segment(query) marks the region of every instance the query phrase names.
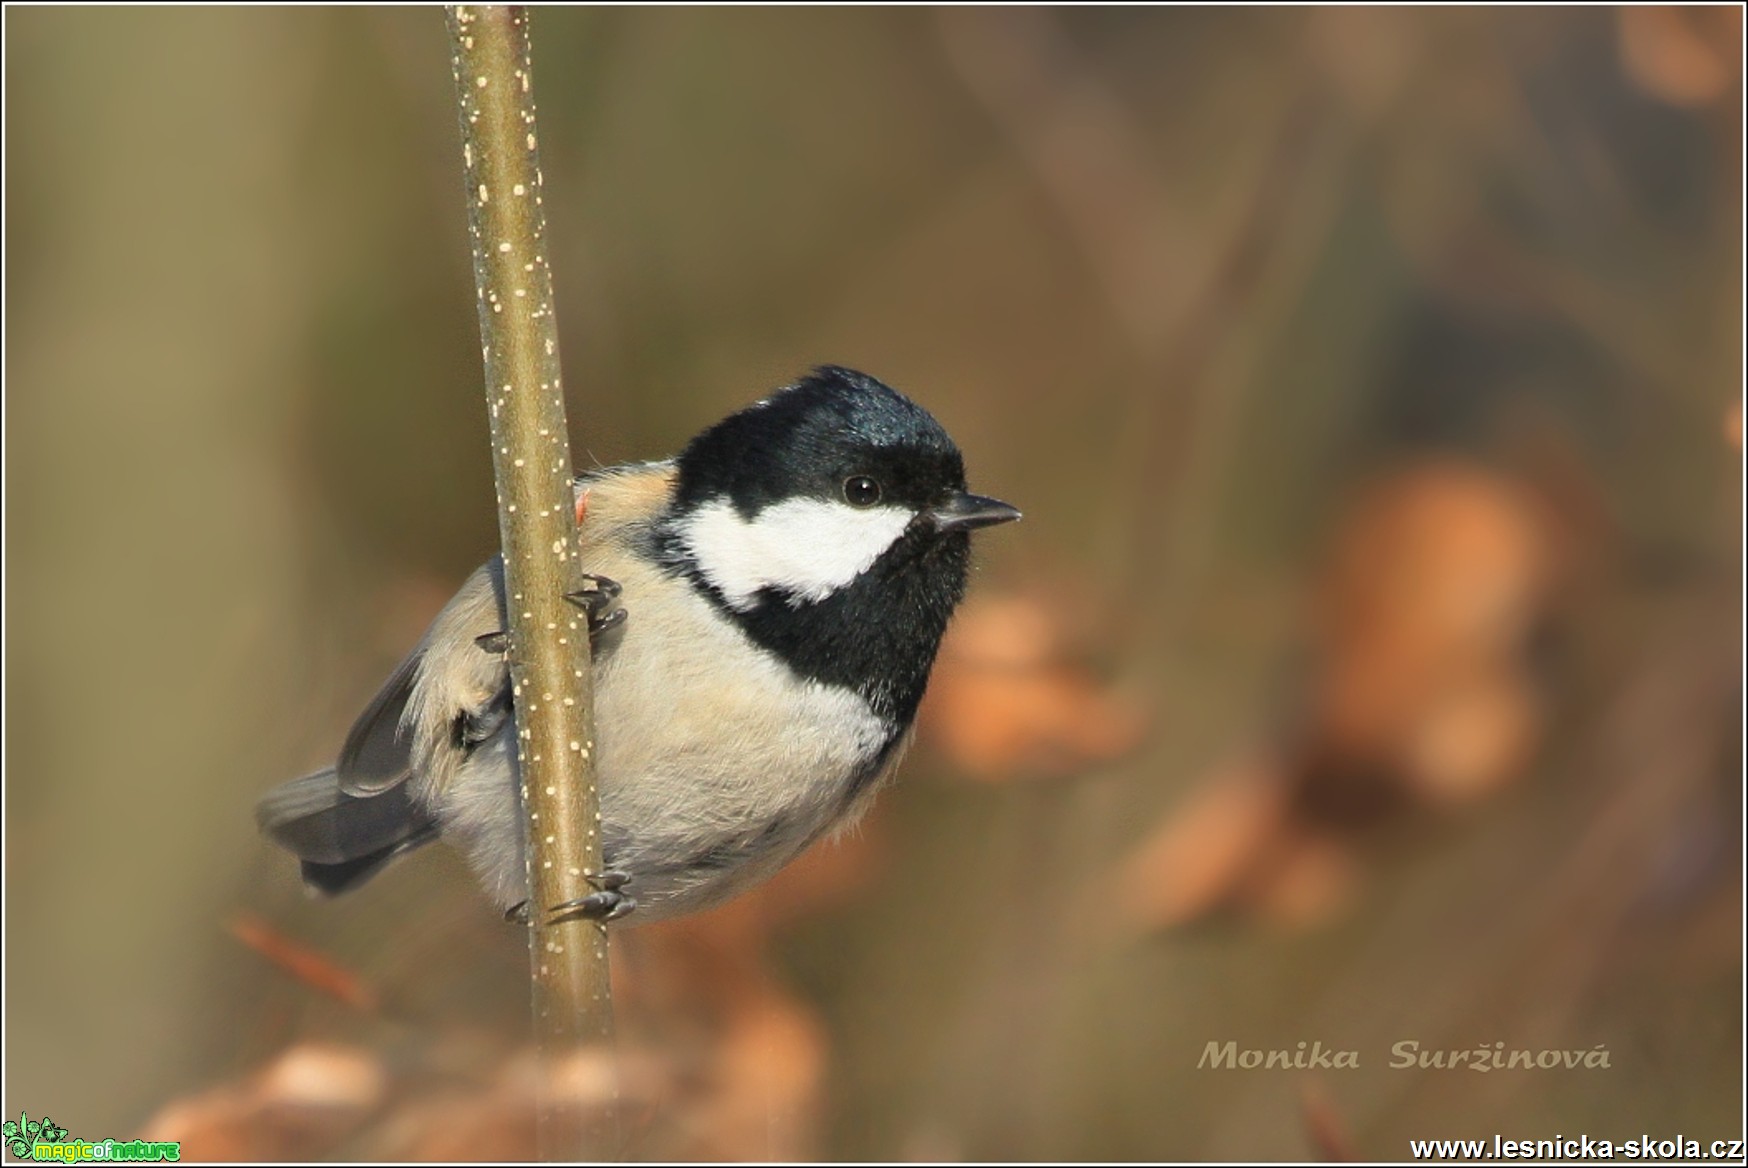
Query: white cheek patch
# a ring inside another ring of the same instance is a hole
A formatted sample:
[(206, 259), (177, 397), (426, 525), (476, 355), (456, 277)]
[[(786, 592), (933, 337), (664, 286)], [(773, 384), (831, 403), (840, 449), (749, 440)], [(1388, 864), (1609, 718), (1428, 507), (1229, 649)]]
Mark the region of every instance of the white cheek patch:
[(749, 522), (726, 500), (714, 501), (696, 509), (679, 528), (679, 536), (704, 576), (737, 611), (752, 607), (756, 593), (768, 588), (783, 592), (795, 603), (820, 601), (854, 580), (897, 540), (914, 517), (909, 510), (893, 507), (854, 508), (844, 503), (813, 499), (791, 499), (766, 508)]

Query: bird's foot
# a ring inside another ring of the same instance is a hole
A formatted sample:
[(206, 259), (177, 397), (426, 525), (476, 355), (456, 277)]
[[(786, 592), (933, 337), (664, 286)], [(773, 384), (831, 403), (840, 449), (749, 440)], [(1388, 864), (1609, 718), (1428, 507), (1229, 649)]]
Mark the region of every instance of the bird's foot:
[[(629, 613), (623, 608), (608, 610), (621, 593), (621, 586), (611, 578), (595, 575), (583, 575), (585, 587), (565, 595), (565, 599), (585, 611), (588, 618), (588, 628), (591, 641), (613, 628), (624, 623)], [(508, 631), (500, 630), (475, 637), (475, 643), (482, 651), (492, 655), (501, 655), (509, 651), (511, 643)]]
[(551, 911), (557, 921), (578, 916), (605, 922), (621, 918), (636, 910), (636, 900), (621, 891), (632, 879), (626, 872), (608, 870), (585, 878), (599, 891), (554, 906)]
[(622, 592), (621, 584), (605, 576), (586, 574), (581, 577), (585, 587), (564, 595), (567, 601), (583, 609), (588, 618), (588, 630), (592, 642), (608, 631), (624, 623), (628, 614), (625, 608), (611, 608)]
[(552, 910), (555, 922), (579, 917), (604, 923), (624, 917), (636, 909), (637, 903), (634, 898), (615, 890), (604, 890), (554, 906)]
[[(616, 871), (607, 871), (586, 878), (598, 891), (554, 906), (549, 910), (553, 922), (576, 918), (590, 919), (605, 922), (621, 918), (636, 910), (636, 900), (620, 891), (631, 881), (628, 874)], [(505, 921), (526, 925), (530, 922), (528, 901), (523, 901), (505, 911)]]
[(592, 620), (601, 615), (622, 592), (621, 584), (604, 576), (585, 574), (580, 577), (584, 587), (564, 595), (567, 601), (584, 609)]

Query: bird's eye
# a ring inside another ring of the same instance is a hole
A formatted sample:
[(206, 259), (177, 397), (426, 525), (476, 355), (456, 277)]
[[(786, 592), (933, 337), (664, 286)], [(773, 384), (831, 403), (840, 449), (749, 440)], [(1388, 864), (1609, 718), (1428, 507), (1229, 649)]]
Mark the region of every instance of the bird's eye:
[(845, 500), (855, 507), (871, 507), (879, 501), (882, 491), (879, 483), (868, 476), (858, 475), (846, 479), (843, 490)]

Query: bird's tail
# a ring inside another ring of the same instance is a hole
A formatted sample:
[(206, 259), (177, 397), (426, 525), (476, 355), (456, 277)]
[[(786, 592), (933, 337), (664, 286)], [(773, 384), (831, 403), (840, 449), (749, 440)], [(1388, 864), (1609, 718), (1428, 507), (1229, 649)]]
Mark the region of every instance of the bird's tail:
[(424, 808), (413, 801), (405, 783), (366, 797), (353, 796), (342, 791), (334, 768), (328, 768), (277, 786), (258, 803), (255, 814), (261, 831), (299, 857), (305, 884), (329, 896), (357, 887), (397, 855), (424, 844), (437, 835), (437, 822)]

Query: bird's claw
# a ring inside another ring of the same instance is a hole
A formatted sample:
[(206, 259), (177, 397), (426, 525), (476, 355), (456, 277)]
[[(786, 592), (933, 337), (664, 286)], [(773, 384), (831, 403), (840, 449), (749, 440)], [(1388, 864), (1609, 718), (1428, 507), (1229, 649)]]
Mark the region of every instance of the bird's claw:
[[(636, 910), (636, 900), (620, 891), (632, 880), (627, 873), (609, 870), (584, 878), (599, 891), (555, 905), (549, 911), (552, 923), (579, 917), (605, 922), (621, 918)], [(524, 900), (505, 911), (505, 921), (524, 925), (530, 924), (528, 901)]]
[(581, 577), (585, 587), (564, 595), (564, 599), (586, 611), (592, 619), (600, 615), (622, 592), (621, 585), (608, 577), (590, 574), (586, 574)]
[(628, 616), (628, 610), (624, 608), (619, 608), (599, 617), (590, 618), (588, 626), (590, 636), (592, 640), (625, 622)]
[(619, 891), (608, 889), (556, 905), (551, 910), (554, 922), (579, 917), (599, 921), (603, 923), (624, 917), (636, 909), (636, 900)]
[(627, 611), (622, 608), (609, 610), (622, 593), (621, 584), (607, 577), (585, 573), (581, 578), (584, 582), (584, 588), (565, 594), (565, 599), (587, 613), (589, 634), (592, 640), (623, 623), (627, 617)]
[[(621, 585), (608, 577), (586, 574), (582, 578), (585, 582), (585, 588), (565, 594), (564, 599), (587, 613), (589, 634), (592, 640), (603, 633), (625, 622), (628, 614), (624, 608), (607, 611), (608, 607), (622, 594)], [(508, 652), (511, 646), (510, 633), (505, 630), (498, 630), (475, 637), (475, 644), (484, 652), (494, 655), (501, 655)]]

